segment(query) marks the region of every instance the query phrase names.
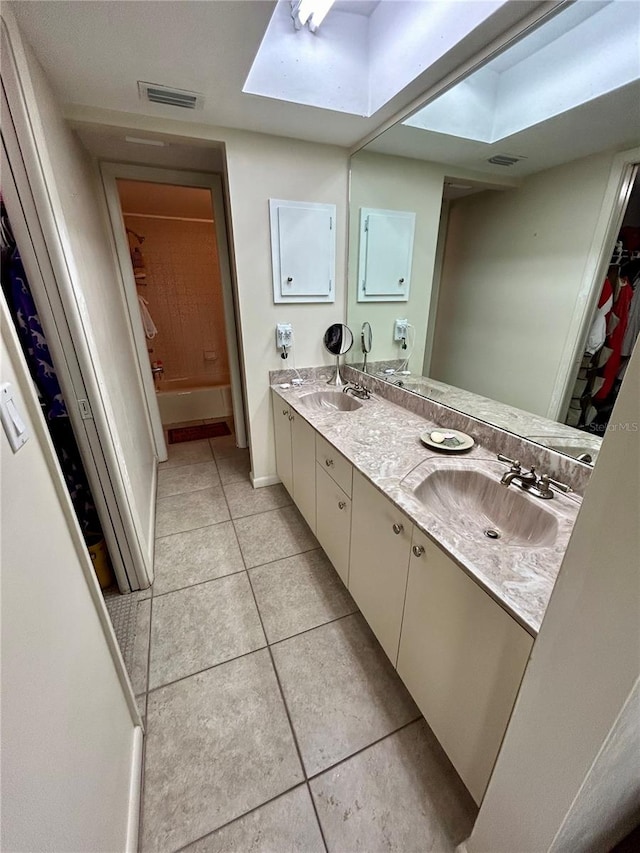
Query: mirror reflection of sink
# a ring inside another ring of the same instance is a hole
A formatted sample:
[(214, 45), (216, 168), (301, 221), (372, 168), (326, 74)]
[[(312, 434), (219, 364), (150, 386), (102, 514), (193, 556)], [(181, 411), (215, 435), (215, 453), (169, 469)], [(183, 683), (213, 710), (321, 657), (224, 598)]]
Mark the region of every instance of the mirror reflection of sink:
[(322, 391), (317, 391), (306, 394), (299, 398), (299, 403), (305, 407), (317, 412), (348, 412), (357, 410), (363, 406), (362, 402), (348, 395), (341, 391), (324, 390)]
[(496, 469), (495, 474), (454, 460), (442, 461), (426, 472), (413, 471), (402, 484), (411, 491), (424, 508), (450, 527), (457, 534), (473, 541), (493, 541), (501, 545), (525, 547), (549, 547), (555, 543), (558, 533), (558, 524), (555, 515), (534, 497), (526, 495), (518, 486), (506, 487), (500, 483), (500, 470)]

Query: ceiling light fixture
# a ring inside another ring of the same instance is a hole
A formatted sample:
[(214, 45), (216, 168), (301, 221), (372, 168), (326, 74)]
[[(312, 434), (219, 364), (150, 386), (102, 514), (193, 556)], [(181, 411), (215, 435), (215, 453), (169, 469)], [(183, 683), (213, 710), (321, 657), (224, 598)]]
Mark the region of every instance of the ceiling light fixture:
[(294, 23), (294, 29), (299, 30), (307, 24), (309, 29), (312, 33), (316, 32), (322, 23), (333, 4), (334, 0), (291, 0), (291, 12)]

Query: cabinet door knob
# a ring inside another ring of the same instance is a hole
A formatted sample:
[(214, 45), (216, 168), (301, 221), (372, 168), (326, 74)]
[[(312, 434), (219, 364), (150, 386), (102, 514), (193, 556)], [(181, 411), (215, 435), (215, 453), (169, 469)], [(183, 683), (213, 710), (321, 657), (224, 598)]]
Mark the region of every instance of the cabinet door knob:
[(412, 548), (413, 553), (416, 557), (420, 557), (424, 554), (425, 550), (423, 546), (421, 545), (414, 545)]
[(283, 409), (282, 412), (283, 415), (286, 416), (289, 414), (289, 413), (287, 409)]
[(333, 467), (334, 465), (334, 460), (332, 459), (327, 459), (326, 458), (325, 463), (327, 467)]
[(346, 503), (345, 501), (339, 501), (338, 504), (338, 506), (340, 510), (344, 510), (345, 509), (347, 504)]
[(401, 534), (403, 532), (404, 528), (403, 524), (399, 523), (394, 523), (393, 526), (393, 532), (397, 535)]
[(293, 414), (289, 414), (289, 421), (293, 421), (294, 420), (294, 416)]

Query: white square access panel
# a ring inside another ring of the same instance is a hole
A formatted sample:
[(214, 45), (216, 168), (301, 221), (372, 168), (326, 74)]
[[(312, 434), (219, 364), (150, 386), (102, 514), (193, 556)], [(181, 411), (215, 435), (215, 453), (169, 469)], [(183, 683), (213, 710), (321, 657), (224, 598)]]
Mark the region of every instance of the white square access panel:
[(360, 208), (360, 231), (358, 281), (358, 301), (382, 301), (407, 302), (409, 297), (416, 213), (412, 212), (366, 208)]
[(274, 303), (335, 302), (335, 259), (336, 205), (328, 204), (269, 199), (274, 299)]

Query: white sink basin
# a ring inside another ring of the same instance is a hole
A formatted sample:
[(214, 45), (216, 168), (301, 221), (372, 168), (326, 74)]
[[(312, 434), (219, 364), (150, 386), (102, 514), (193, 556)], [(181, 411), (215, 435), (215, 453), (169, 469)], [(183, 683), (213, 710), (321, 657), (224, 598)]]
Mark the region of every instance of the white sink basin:
[(348, 395), (341, 391), (333, 390), (325, 390), (323, 391), (315, 391), (300, 397), (299, 403), (305, 407), (317, 412), (349, 412), (357, 410), (363, 406), (362, 402)]
[(557, 517), (543, 502), (527, 494), (515, 484), (507, 487), (500, 483), (500, 477), (505, 470), (504, 466), (487, 471), (473, 463), (444, 459), (438, 461), (437, 466), (413, 472), (403, 482), (427, 511), (449, 526), (454, 533), (472, 541), (495, 542), (496, 546), (547, 547), (555, 545), (558, 534)]

